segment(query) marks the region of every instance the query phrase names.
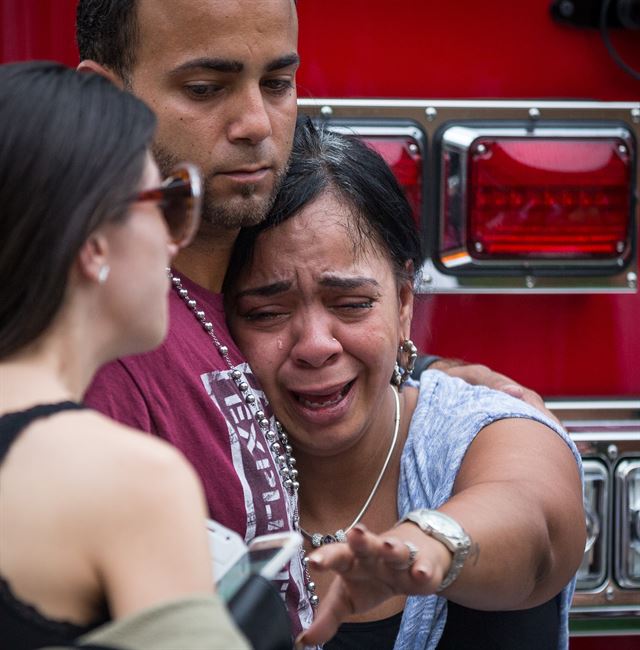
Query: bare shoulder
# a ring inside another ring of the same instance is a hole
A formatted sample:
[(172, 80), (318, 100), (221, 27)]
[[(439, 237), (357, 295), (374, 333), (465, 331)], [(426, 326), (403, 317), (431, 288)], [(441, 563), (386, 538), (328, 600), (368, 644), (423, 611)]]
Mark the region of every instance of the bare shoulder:
[(41, 479), (62, 496), (67, 492), (75, 494), (74, 503), (82, 502), (82, 493), (90, 496), (91, 509), (99, 511), (101, 502), (113, 501), (133, 503), (143, 501), (147, 507), (150, 499), (168, 499), (172, 502), (181, 495), (198, 495), (200, 491), (199, 483), (191, 467), (179, 452), (165, 442), (116, 422), (94, 411), (87, 410), (62, 414), (33, 424), (16, 451), (16, 462), (22, 465), (27, 461), (33, 465)]

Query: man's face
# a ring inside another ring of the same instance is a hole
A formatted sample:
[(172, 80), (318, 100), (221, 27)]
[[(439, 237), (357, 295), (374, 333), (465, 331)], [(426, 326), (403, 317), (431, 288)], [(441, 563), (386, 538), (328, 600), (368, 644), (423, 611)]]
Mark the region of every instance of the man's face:
[(139, 0), (137, 14), (139, 37), (135, 65), (128, 80), (132, 90), (156, 112), (159, 121), (154, 151), (163, 174), (183, 159), (199, 164), (205, 178), (204, 220), (218, 227), (233, 229), (259, 222), (267, 212), (287, 165), (296, 120), (297, 18), (292, 0)]

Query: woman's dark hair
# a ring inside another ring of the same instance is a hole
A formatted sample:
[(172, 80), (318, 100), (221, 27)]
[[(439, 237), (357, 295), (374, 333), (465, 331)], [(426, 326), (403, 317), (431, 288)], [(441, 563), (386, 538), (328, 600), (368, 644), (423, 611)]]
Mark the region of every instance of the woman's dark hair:
[[(330, 191), (350, 207), (356, 219), (352, 233), (355, 246), (361, 248), (372, 240), (388, 255), (398, 279), (412, 278), (423, 262), (421, 244), (410, 206), (394, 175), (382, 157), (354, 136), (340, 135), (325, 128), (316, 128), (308, 117), (298, 120), (288, 172), (264, 222), (241, 231), (235, 245), (225, 282), (225, 292), (231, 289), (240, 272), (251, 261), (256, 241), (261, 232), (274, 227), (290, 218), (325, 192)], [(409, 260), (413, 264), (407, 269)]]
[(49, 325), (63, 302), (69, 273), (77, 254), (90, 233), (104, 221), (125, 218), (129, 200), (137, 188), (143, 173), (146, 152), (151, 143), (155, 129), (155, 117), (144, 104), (97, 75), (79, 73), (56, 63), (31, 62), (0, 66), (0, 278), (0, 359), (5, 357), (35, 340)]

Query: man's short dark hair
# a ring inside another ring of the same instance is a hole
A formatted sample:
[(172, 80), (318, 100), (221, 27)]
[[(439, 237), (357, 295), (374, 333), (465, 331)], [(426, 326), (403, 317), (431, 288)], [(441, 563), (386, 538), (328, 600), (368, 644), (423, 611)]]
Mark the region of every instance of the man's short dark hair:
[(76, 40), (81, 60), (91, 59), (108, 68), (126, 82), (135, 63), (138, 41), (137, 0), (79, 0), (76, 13)]

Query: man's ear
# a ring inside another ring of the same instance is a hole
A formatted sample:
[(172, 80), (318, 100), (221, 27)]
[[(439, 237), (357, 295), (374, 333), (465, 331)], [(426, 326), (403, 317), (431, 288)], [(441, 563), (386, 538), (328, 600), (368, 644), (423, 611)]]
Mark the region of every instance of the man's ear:
[(87, 59), (80, 62), (77, 68), (78, 71), (82, 73), (92, 73), (101, 75), (110, 81), (121, 90), (124, 89), (124, 82), (119, 75), (118, 75), (109, 68), (102, 65), (91, 59)]
[(107, 239), (104, 234), (99, 231), (95, 231), (89, 236), (80, 249), (76, 260), (76, 264), (80, 275), (90, 281), (100, 283), (104, 281), (101, 277), (104, 268), (108, 268), (108, 257), (109, 247)]

